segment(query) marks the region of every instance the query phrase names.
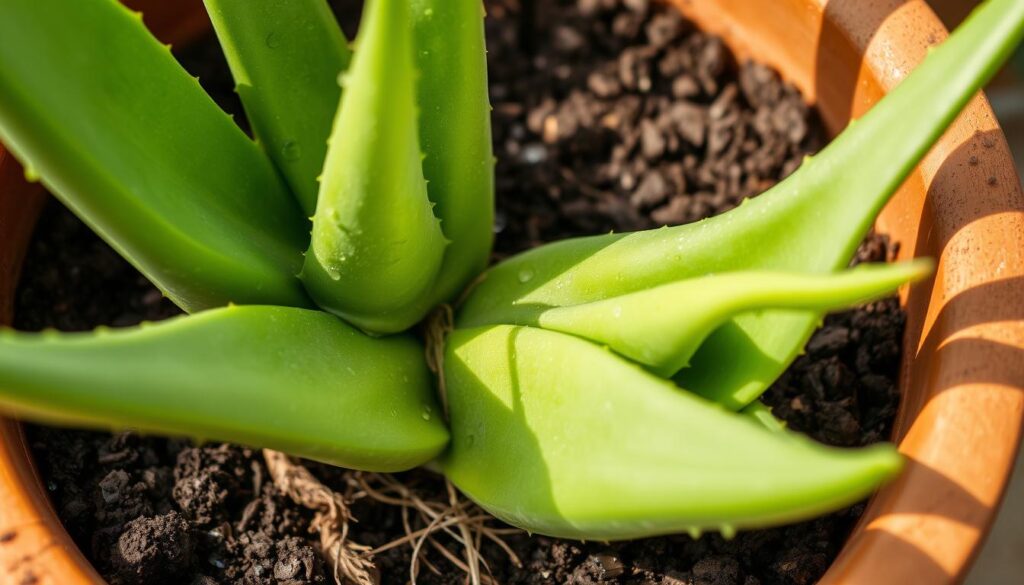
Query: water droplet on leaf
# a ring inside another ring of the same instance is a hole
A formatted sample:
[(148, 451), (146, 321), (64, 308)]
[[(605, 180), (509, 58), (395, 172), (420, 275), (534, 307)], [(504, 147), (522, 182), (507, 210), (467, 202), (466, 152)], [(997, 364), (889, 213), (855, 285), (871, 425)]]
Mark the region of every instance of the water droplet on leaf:
[(282, 155), (285, 160), (292, 161), (298, 161), (301, 157), (301, 148), (297, 142), (289, 139), (282, 147)]
[(326, 273), (331, 280), (336, 281), (340, 281), (341, 277), (341, 273), (340, 269), (336, 266), (332, 264), (325, 264), (323, 267)]
[(519, 271), (518, 275), (518, 279), (520, 283), (527, 283), (533, 279), (534, 275), (534, 271), (528, 268), (524, 268)]

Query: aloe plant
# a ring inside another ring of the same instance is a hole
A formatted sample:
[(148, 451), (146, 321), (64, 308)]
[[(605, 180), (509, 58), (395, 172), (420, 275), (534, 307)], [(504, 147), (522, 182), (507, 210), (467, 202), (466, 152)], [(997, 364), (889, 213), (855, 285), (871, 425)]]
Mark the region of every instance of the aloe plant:
[[(8, 0), (0, 10), (0, 138), (45, 185), (190, 315), (132, 329), (76, 334), (0, 332), (0, 408), (30, 420), (98, 428), (122, 428), (263, 446), (354, 469), (396, 471), (434, 462), (466, 495), (506, 521), (537, 533), (591, 539), (622, 539), (669, 532), (735, 529), (794, 521), (861, 499), (900, 470), (901, 458), (890, 444), (847, 451), (823, 446), (784, 428), (756, 399), (793, 359), (825, 312), (872, 300), (931, 273), (929, 261), (845, 269), (881, 207), (963, 106), (1009, 55), (1024, 33), (1024, 2), (991, 0), (884, 100), (792, 176), (760, 197), (722, 216), (686, 226), (560, 241), (517, 256), (484, 271), (492, 242), (493, 176), (482, 9), (479, 0), (369, 0), (354, 53), (322, 0), (206, 0), (256, 140), (245, 136), (144, 28), (140, 18), (113, 0)], [(413, 333), (415, 324), (462, 295), (452, 326), (431, 329), (429, 349)]]

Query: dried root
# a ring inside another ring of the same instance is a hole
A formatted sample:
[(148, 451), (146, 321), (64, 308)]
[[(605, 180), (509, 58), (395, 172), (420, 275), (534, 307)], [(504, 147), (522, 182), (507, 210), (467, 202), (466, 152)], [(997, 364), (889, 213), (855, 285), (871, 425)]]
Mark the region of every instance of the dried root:
[(264, 449), (264, 457), (275, 486), (297, 503), (316, 512), (310, 528), (319, 534), (321, 550), (332, 566), (335, 580), (338, 585), (349, 583), (356, 585), (378, 585), (379, 578), (372, 560), (373, 556), (369, 548), (348, 539), (349, 524), (354, 521), (345, 498), (318, 481), (306, 467), (294, 461), (284, 453)]

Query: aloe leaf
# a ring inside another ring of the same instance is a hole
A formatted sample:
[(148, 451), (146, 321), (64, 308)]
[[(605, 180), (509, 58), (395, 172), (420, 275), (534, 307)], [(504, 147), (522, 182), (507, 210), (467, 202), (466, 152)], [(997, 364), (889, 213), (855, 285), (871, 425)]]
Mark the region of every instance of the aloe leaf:
[(793, 433), (766, 429), (757, 421), (682, 390), (603, 349), (578, 337), (533, 328), (494, 326), (453, 332), (448, 342), (444, 367), (453, 441), (441, 460), (443, 470), (465, 494), (502, 520), (535, 533), (588, 540), (614, 540), (709, 529), (731, 531), (809, 518), (857, 501), (900, 470), (901, 458), (890, 444), (849, 451), (825, 447)]
[(302, 278), (318, 305), (371, 332), (386, 333), (404, 330), (421, 319), (429, 308), (420, 304), (434, 284), (447, 243), (432, 209), (423, 173), (417, 118), (411, 22), (407, 0), (372, 0), (367, 6), (355, 56), (344, 83), (345, 89), (328, 150), (314, 224), (311, 247), (307, 253)]
[(447, 249), (432, 298), (434, 303), (446, 301), (459, 293), (468, 281), (480, 274), (487, 265), (493, 238), (494, 196), (494, 167), (484, 31), (484, 8), (480, 0), (411, 0), (416, 64), (420, 74), (417, 86), (418, 101), (421, 111), (419, 123), (420, 137), (425, 157), (423, 164), (430, 198), (435, 204), (444, 234), (453, 243)]
[(30, 178), (39, 177), (63, 201), (181, 307), (191, 312), (232, 302), (306, 306), (310, 303), (295, 275), (301, 264), (300, 252), (306, 244), (308, 226), (269, 160), (214, 103), (142, 24), (141, 17), (113, 0), (10, 0), (3, 3), (0, 25), (0, 138), (25, 165)]
[(249, 121), (260, 143), (283, 174), (307, 216), (314, 214), (319, 186), (317, 182), (327, 150), (327, 141), (341, 95), (338, 77), (348, 66), (351, 56), (347, 41), (325, 0), (204, 0), (219, 40), (227, 58)]
[(539, 314), (535, 325), (545, 329), (574, 334), (610, 347), (614, 351), (648, 367), (659, 376), (670, 377), (689, 365), (690, 359), (709, 335), (722, 324), (738, 314), (761, 309), (808, 309), (816, 311), (836, 310), (878, 299), (892, 293), (902, 284), (922, 279), (931, 273), (934, 265), (929, 259), (890, 265), (865, 265), (848, 271), (832, 274), (800, 274), (754, 271), (729, 273), (684, 280), (621, 296), (576, 306), (552, 308)]
[(232, 442), (270, 448), (350, 468), (383, 471), (405, 470), (430, 460), (444, 448), (449, 436), (437, 413), (431, 377), (424, 364), (421, 346), (407, 336), (372, 339), (324, 312), (279, 307), (235, 306), (126, 330), (101, 330), (85, 334), (29, 334), (0, 330), (0, 408), (19, 417), (45, 422), (108, 429), (128, 428), (154, 433)]
[[(628, 234), (614, 234), (569, 240), (545, 246), (509, 260), (491, 270), (462, 307), (458, 321), (461, 328), (498, 323), (529, 324), (544, 310), (598, 301), (684, 279), (725, 272), (754, 269), (825, 273), (845, 267), (879, 211), (956, 115), (1007, 58), (1024, 33), (1024, 4), (1018, 0), (989, 0), (879, 104), (787, 179), (761, 196), (721, 216), (688, 225)], [(683, 386), (738, 409), (756, 399), (797, 355), (821, 317), (820, 311), (767, 311), (743, 314), (729, 321), (712, 335), (677, 379)]]

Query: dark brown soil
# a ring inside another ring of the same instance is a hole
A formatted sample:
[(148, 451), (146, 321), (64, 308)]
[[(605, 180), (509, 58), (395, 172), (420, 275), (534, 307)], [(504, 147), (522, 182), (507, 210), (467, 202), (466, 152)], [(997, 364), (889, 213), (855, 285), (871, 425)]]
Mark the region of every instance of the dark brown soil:
[[(805, 155), (820, 147), (821, 125), (794, 90), (760, 65), (734, 63), (723, 45), (646, 0), (592, 0), (562, 1), (492, 0), (487, 6), (498, 176), (497, 257), (569, 236), (685, 222), (725, 211), (791, 172)], [(75, 540), (112, 584), (286, 584), (331, 582), (308, 529), (312, 514), (275, 490), (259, 452), (228, 445), (192, 446), (183, 441), (31, 427), (30, 438), (53, 502)], [(734, 585), (813, 583), (828, 567), (863, 508), (856, 506), (831, 516), (783, 528), (742, 533), (735, 538), (674, 536), (608, 545), (519, 536), (509, 539), (525, 566), (513, 567), (495, 546), (483, 548), (494, 575), (504, 584), (595, 583)], [(904, 318), (894, 299), (828, 318), (800, 358), (763, 398), (789, 425), (831, 445), (859, 445), (886, 439), (898, 402), (896, 380)], [(178, 310), (59, 204), (49, 205), (31, 250), (18, 296), (18, 328), (84, 330), (99, 325), (125, 326), (175, 315)], [(400, 511), (363, 499), (354, 504), (353, 539), (373, 547), (403, 536)], [(182, 58), (227, 110), (239, 111), (223, 62), (213, 41), (189, 50)], [(410, 549), (402, 547), (376, 557), (385, 584), (407, 581)], [(426, 558), (449, 573), (440, 578), (424, 570), (420, 583), (463, 583), (463, 575), (432, 550)], [(427, 472), (412, 472), (400, 478), (426, 496), (442, 493), (443, 483)], [(884, 238), (872, 237), (862, 248), (858, 260), (884, 260), (893, 253)], [(347, 472), (312, 464), (311, 469), (328, 484), (343, 489)], [(355, 13), (343, 8), (343, 22), (351, 29)]]

